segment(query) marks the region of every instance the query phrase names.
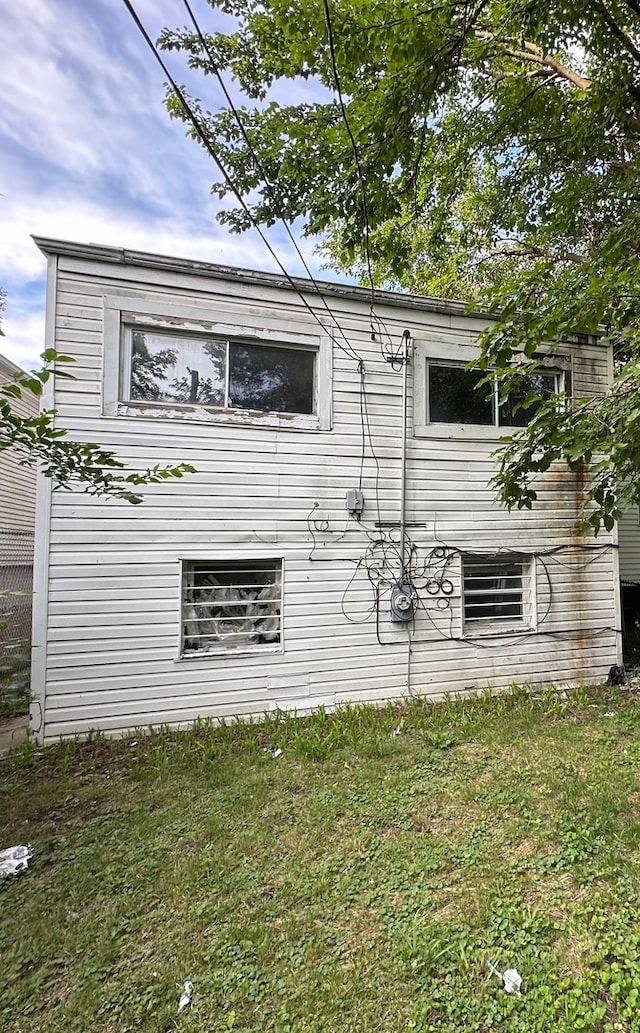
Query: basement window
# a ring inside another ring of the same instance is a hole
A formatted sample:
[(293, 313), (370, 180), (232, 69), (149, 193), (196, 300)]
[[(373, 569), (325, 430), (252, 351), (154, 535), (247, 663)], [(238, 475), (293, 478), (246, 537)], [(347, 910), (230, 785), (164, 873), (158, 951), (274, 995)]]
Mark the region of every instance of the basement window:
[[(561, 375), (556, 372), (536, 372), (523, 376), (521, 388), (518, 392), (510, 394), (504, 402), (499, 401), (498, 382), (479, 384), (487, 375), (482, 371), (466, 369), (462, 364), (427, 361), (427, 422), (432, 423), (502, 427), (525, 427), (539, 407), (542, 401), (561, 390)], [(526, 407), (521, 404), (533, 394), (540, 398)]]
[(281, 641), (282, 578), (282, 560), (264, 560), (233, 561), (191, 560), (183, 562), (182, 581), (182, 641), (181, 656), (192, 656), (216, 652), (279, 648)]
[(226, 340), (198, 335), (193, 336), (129, 327), (125, 331), (125, 354), (123, 396), (125, 401), (178, 406), (195, 406), (215, 409), (298, 414), (317, 414), (316, 387), (316, 350), (307, 347), (274, 343), (264, 344), (238, 339)]
[(465, 633), (473, 632), (495, 634), (503, 631), (530, 630), (533, 626), (533, 570), (531, 557), (511, 556), (507, 557), (463, 557), (463, 628)]

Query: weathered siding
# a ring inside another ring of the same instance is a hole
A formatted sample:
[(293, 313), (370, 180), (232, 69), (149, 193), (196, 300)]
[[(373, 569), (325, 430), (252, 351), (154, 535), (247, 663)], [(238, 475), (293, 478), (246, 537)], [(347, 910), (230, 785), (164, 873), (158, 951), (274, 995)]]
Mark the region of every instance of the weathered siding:
[[(0, 451), (0, 530), (5, 537), (11, 532), (13, 537), (17, 534), (19, 542), (25, 533), (33, 535), (35, 520), (36, 475), (34, 469), (20, 465), (21, 456), (13, 449)], [(19, 416), (30, 416), (38, 414), (38, 400), (26, 391), (21, 399), (12, 399), (12, 407)], [(6, 358), (0, 355), (0, 386), (10, 383), (21, 370)], [(0, 553), (0, 563), (4, 560)]]
[(632, 506), (623, 516), (618, 525), (620, 578), (624, 581), (640, 583), (640, 518), (638, 506)]
[[(105, 298), (143, 302), (151, 315), (168, 303), (192, 308), (199, 318), (242, 325), (248, 314), (266, 328), (300, 325), (306, 333), (321, 334), (297, 295), (273, 277), (246, 282), (137, 265), (111, 264), (62, 253), (58, 259), (54, 338), (59, 349), (76, 357), (75, 380), (56, 383), (55, 404), (69, 433), (111, 447), (134, 469), (186, 460), (197, 468), (197, 474), (144, 489), (144, 506), (97, 500), (78, 492), (42, 493), (41, 520), (51, 524), (49, 555), (42, 558), (40, 644), (35, 729), (45, 740), (97, 728), (112, 732), (159, 723), (183, 724), (201, 717), (259, 714), (277, 707), (303, 710), (322, 704), (398, 698), (410, 691), (434, 696), (481, 686), (503, 687), (514, 681), (572, 681), (601, 678), (618, 658), (617, 557), (609, 539), (585, 540), (575, 533), (581, 483), (563, 467), (554, 468), (540, 484), (540, 503), (530, 512), (508, 514), (496, 504), (488, 485), (496, 441), (408, 435), (406, 523), (423, 565), (434, 548), (445, 547), (451, 594), (421, 592), (421, 606), (410, 629), (388, 621), (388, 594), (381, 605), (377, 630), (364, 558), (378, 521), (398, 524), (401, 489), (402, 379), (381, 357), (379, 342), (371, 340), (368, 296), (349, 289), (326, 296), (330, 309), (364, 363), (365, 399), (370, 431), (363, 435), (360, 378), (356, 361), (333, 344), (332, 430), (307, 430), (262, 426), (241, 418), (238, 423), (104, 415), (103, 385), (111, 379), (118, 343), (105, 320)], [(283, 652), (179, 657), (180, 559), (280, 557), (284, 565)], [(538, 633), (461, 640), (460, 552), (536, 552)], [(462, 306), (399, 304), (380, 294), (375, 311), (395, 343), (407, 328), (418, 341), (434, 333), (454, 346), (474, 344), (483, 322), (465, 315)], [(584, 345), (573, 353), (573, 382), (581, 394), (605, 389), (609, 374), (605, 348)], [(366, 501), (362, 524), (347, 518), (345, 492), (361, 484)], [(332, 324), (323, 305), (309, 292), (306, 299), (330, 331)]]

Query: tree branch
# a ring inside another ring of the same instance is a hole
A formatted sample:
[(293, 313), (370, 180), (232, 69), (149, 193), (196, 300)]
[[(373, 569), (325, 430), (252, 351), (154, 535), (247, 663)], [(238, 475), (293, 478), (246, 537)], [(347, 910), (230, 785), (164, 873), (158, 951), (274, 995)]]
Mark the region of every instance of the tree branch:
[[(592, 0), (594, 6), (599, 12), (607, 25), (616, 37), (623, 45), (626, 50), (636, 61), (640, 63), (640, 52), (631, 39), (618, 24), (602, 0)], [(640, 13), (637, 9), (635, 13)]]
[(491, 247), (484, 260), (489, 260), (496, 257), (516, 257), (520, 258), (533, 257), (538, 257), (560, 262), (568, 261), (577, 264), (583, 264), (587, 261), (586, 257), (573, 252), (563, 250), (556, 252), (533, 245), (515, 244), (510, 246), (506, 245)]
[(496, 34), (487, 30), (475, 30), (475, 37), (496, 43), (501, 50), (509, 56), (538, 64), (553, 71), (556, 75), (570, 82), (579, 89), (587, 90), (591, 84), (591, 80), (585, 78), (550, 55), (544, 53), (542, 49), (535, 44), (527, 41), (523, 45), (525, 50), (513, 49), (505, 42), (499, 39)]

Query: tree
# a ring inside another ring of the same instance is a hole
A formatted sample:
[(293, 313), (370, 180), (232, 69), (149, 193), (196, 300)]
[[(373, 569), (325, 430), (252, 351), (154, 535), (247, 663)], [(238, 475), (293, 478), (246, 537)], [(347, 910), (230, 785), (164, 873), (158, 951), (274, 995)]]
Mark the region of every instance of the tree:
[[(160, 46), (186, 52), (190, 64), (208, 74), (231, 72), (252, 104), (239, 111), (205, 112), (195, 99), (188, 103), (258, 224), (304, 217), (307, 234), (328, 234), (329, 259), (345, 268), (359, 269), (366, 281), (467, 300), (499, 317), (483, 338), (481, 366), (500, 377), (502, 394), (519, 391), (520, 376), (531, 376), (559, 341), (575, 333), (604, 333), (613, 345), (618, 374), (612, 392), (601, 400), (544, 401), (529, 424), (501, 448), (495, 485), (507, 506), (532, 506), (536, 474), (563, 458), (574, 468), (590, 462), (588, 523), (610, 528), (623, 507), (640, 499), (640, 118), (640, 0), (443, 0), (425, 3), (379, 0), (209, 0), (236, 18), (237, 30), (204, 38), (197, 30), (164, 31)], [(272, 87), (302, 79), (316, 84), (318, 98), (287, 105), (273, 100)], [(247, 208), (230, 206), (219, 217), (237, 232), (250, 226)], [(172, 92), (167, 98), (170, 115), (190, 121), (184, 105)], [(228, 180), (214, 186), (221, 197), (231, 192)]]
[(195, 468), (186, 462), (172, 467), (154, 466), (141, 473), (125, 473), (125, 466), (114, 453), (94, 443), (76, 441), (69, 438), (65, 430), (55, 427), (56, 410), (46, 410), (35, 416), (24, 416), (16, 413), (14, 402), (26, 393), (39, 397), (55, 369), (56, 377), (72, 378), (72, 374), (61, 366), (72, 363), (73, 359), (50, 349), (43, 354), (44, 365), (42, 369), (29, 373), (18, 374), (13, 381), (0, 386), (0, 452), (12, 448), (22, 455), (21, 463), (31, 466), (39, 465), (41, 472), (59, 487), (70, 489), (74, 483), (82, 486), (85, 492), (94, 495), (115, 497), (137, 505), (144, 500), (134, 488), (195, 472)]

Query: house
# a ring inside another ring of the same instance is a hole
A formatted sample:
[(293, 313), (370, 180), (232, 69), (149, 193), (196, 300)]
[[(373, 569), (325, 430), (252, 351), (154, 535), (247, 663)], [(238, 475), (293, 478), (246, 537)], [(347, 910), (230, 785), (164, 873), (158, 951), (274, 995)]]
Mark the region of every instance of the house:
[(637, 505), (631, 507), (623, 514), (618, 526), (619, 552), (619, 568), (621, 588), (621, 606), (625, 663), (636, 666), (640, 660), (640, 509)]
[[(184, 726), (198, 718), (226, 718), (419, 695), (428, 697), (516, 683), (599, 681), (621, 657), (616, 537), (583, 538), (575, 529), (582, 496), (582, 477), (559, 463), (540, 479), (538, 504), (530, 511), (508, 513), (497, 504), (489, 484), (497, 439), (525, 417), (522, 410), (498, 407), (494, 392), (475, 392), (476, 374), (465, 370), (489, 317), (472, 316), (458, 303), (305, 280), (119, 249), (35, 238), (49, 262), (47, 344), (76, 357), (75, 380), (59, 380), (46, 400), (70, 434), (112, 448), (134, 470), (188, 460), (198, 472), (143, 489), (145, 500), (139, 507), (39, 484), (32, 724), (41, 742), (97, 729), (112, 735), (148, 725)], [(582, 397), (606, 390), (611, 378), (611, 356), (605, 345), (589, 340), (566, 342), (538, 376), (541, 391), (570, 390)]]
[[(28, 679), (29, 648), (31, 631), (31, 605), (36, 495), (36, 474), (32, 468), (21, 465), (21, 456), (12, 449), (0, 450), (0, 681), (6, 693), (22, 686)], [(40, 404), (35, 396), (25, 391), (21, 399), (12, 399), (12, 408), (21, 416), (36, 416)], [(22, 370), (0, 354), (0, 386), (11, 383)]]

